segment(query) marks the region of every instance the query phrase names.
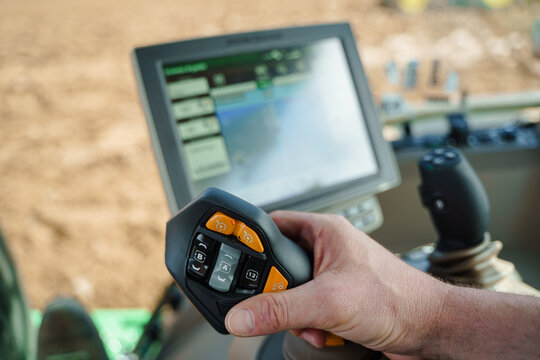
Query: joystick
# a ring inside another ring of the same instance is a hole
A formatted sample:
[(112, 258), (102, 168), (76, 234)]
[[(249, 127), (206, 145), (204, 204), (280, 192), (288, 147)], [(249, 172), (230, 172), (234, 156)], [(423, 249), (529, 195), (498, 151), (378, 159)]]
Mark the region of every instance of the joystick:
[(445, 280), (458, 284), (466, 284), (488, 289), (534, 295), (538, 296), (539, 292), (523, 282), (513, 263), (497, 257), (503, 247), (502, 241), (492, 241), (487, 229), (489, 220), (489, 201), (485, 190), (475, 172), (463, 154), (455, 148), (438, 148), (425, 153), (419, 160), (419, 167), (422, 183), (419, 189), (423, 204), (428, 208), (440, 238), (435, 247), (425, 246), (410, 252), (402, 257), (405, 261), (415, 257), (414, 254), (424, 254), (428, 257), (430, 273)]
[(483, 241), (489, 220), (489, 203), (487, 195), (478, 177), (467, 160), (459, 150), (452, 148), (439, 148), (428, 152), (420, 158), (419, 167), (422, 183), (419, 189), (423, 204), (428, 208), (439, 235), (439, 240), (436, 248), (441, 251), (453, 251), (472, 247), (479, 244)]
[(235, 305), (245, 299), (258, 293), (280, 291), (300, 285), (310, 280), (312, 275), (311, 264), (306, 254), (298, 245), (282, 235), (268, 214), (259, 208), (227, 192), (214, 188), (209, 188), (201, 196), (194, 200), (172, 217), (167, 223), (165, 260), (168, 270), (185, 294), (212, 326), (221, 333), (228, 333), (224, 324), (225, 315)]

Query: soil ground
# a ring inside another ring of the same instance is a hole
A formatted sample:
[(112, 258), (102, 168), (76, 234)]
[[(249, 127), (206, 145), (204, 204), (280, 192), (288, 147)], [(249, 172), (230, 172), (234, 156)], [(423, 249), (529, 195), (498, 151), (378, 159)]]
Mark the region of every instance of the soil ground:
[(341, 21), (347, 21), (352, 24), (375, 95), (389, 89), (383, 74), (384, 64), (393, 58), (403, 68), (408, 60), (417, 59), (424, 63), (438, 57), (446, 69), (460, 71), (463, 86), (471, 92), (502, 92), (540, 89), (540, 62), (532, 56), (530, 30), (535, 18), (540, 16), (540, 2), (519, 3), (505, 10), (493, 11), (436, 6), (420, 15), (405, 15), (394, 9), (378, 6), (375, 0), (171, 1), (106, 1), (34, 0), (16, 1), (0, 0), (0, 221), (20, 268), (32, 306), (41, 308), (56, 294), (74, 294), (90, 307), (150, 307), (170, 279), (163, 262), (165, 223), (169, 215), (138, 97), (130, 60), (130, 51), (136, 46), (225, 33), (285, 26)]

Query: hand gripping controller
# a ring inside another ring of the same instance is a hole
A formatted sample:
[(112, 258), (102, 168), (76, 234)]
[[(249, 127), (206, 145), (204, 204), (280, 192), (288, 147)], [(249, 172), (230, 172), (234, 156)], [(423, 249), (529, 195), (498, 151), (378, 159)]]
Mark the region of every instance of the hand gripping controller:
[(173, 216), (167, 223), (165, 260), (167, 268), (184, 293), (216, 330), (224, 334), (228, 333), (224, 324), (226, 314), (236, 304), (247, 298), (260, 293), (279, 291), (300, 285), (311, 279), (312, 271), (310, 262), (304, 251), (292, 241), (283, 236), (267, 213), (255, 206), (227, 192), (214, 188), (210, 188)]

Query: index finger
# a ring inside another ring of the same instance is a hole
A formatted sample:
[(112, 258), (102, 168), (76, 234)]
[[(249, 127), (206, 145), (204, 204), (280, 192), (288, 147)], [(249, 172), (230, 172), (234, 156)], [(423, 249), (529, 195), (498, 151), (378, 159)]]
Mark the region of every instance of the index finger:
[(299, 240), (304, 240), (312, 249), (317, 239), (320, 235), (323, 224), (327, 223), (326, 219), (327, 215), (311, 213), (292, 211), (279, 210), (271, 213), (270, 215), (278, 227), (282, 234), (289, 238)]

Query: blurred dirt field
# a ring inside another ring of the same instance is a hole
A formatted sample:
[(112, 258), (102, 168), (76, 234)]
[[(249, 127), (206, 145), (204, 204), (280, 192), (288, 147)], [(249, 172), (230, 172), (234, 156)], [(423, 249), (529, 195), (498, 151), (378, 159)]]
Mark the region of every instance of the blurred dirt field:
[(380, 7), (375, 0), (230, 1), (146, 1), (0, 0), (0, 222), (20, 268), (33, 307), (41, 308), (56, 294), (74, 294), (90, 307), (151, 307), (170, 278), (164, 266), (164, 230), (169, 214), (139, 101), (130, 60), (130, 51), (136, 46), (223, 33), (346, 20), (352, 23), (372, 87), (376, 95), (388, 89), (383, 73), (385, 62), (394, 58), (401, 66), (415, 58), (425, 62), (439, 57), (445, 66), (460, 72), (465, 87), (471, 92), (502, 92), (540, 89), (540, 63), (531, 54), (530, 30), (535, 18), (540, 16), (540, 2), (521, 3), (502, 11), (436, 8), (419, 15), (405, 15), (394, 9)]

